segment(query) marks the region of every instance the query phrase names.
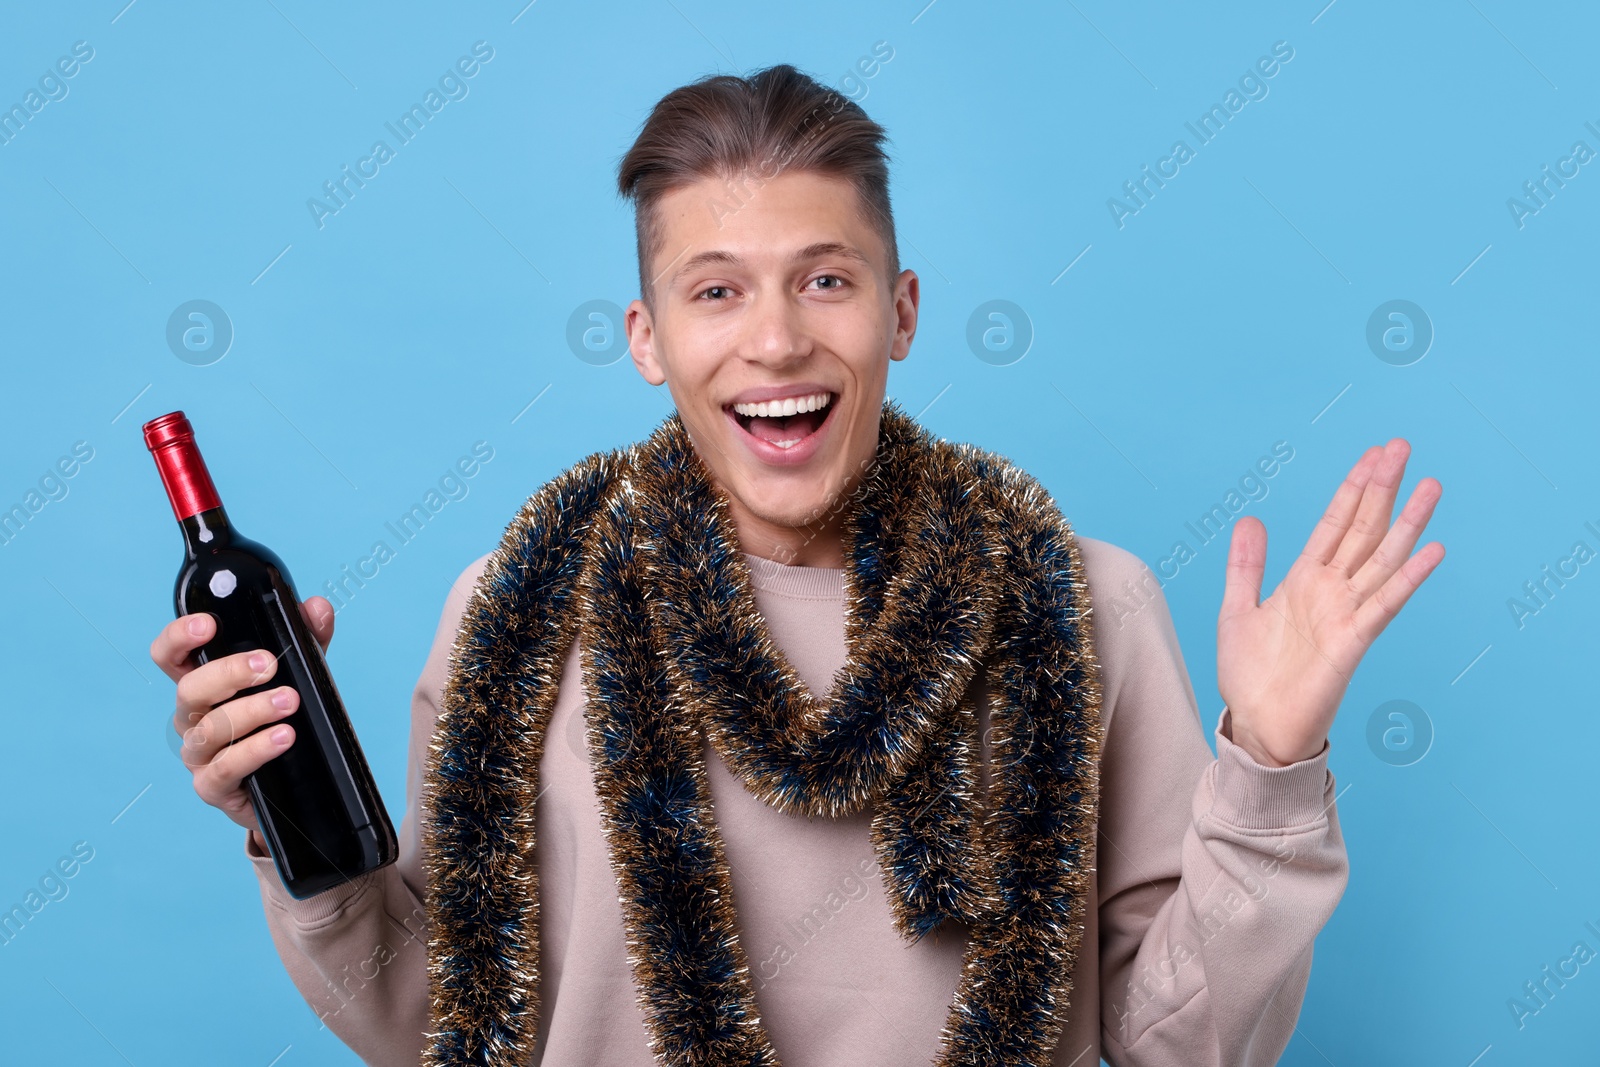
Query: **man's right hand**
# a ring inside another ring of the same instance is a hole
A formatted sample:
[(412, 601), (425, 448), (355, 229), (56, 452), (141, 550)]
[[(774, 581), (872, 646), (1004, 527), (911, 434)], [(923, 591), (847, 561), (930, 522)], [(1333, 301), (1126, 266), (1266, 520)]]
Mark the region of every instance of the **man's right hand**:
[[(266, 682), (277, 672), (278, 658), (267, 650), (241, 652), (196, 665), (192, 652), (215, 636), (216, 620), (206, 612), (179, 617), (162, 630), (150, 647), (151, 660), (177, 684), (173, 727), (183, 739), (180, 757), (192, 773), (196, 794), (260, 838), (259, 826), (243, 779), (293, 744), (294, 730), (286, 724), (259, 729), (291, 714), (298, 706), (298, 694), (286, 684), (238, 698), (237, 692)], [(327, 599), (315, 595), (300, 604), (301, 612), (317, 641), (325, 651), (333, 636), (334, 612)], [(256, 841), (266, 853), (264, 839)]]

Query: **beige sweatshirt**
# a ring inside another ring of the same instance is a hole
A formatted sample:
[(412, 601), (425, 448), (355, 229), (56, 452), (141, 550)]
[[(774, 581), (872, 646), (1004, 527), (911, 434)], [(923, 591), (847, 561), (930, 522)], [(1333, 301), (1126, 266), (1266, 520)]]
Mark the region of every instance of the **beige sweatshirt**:
[[(1229, 741), (1224, 710), (1212, 758), (1165, 601), (1149, 570), (1130, 552), (1081, 536), (1103, 684), (1102, 788), (1095, 888), (1054, 1063), (1059, 1067), (1093, 1067), (1101, 1056), (1117, 1067), (1194, 1067), (1275, 1063), (1292, 1034), (1311, 966), (1313, 940), (1341, 897), (1348, 874), (1326, 753), (1285, 768), (1263, 768)], [(933, 1063), (962, 962), (963, 928), (911, 944), (897, 936), (869, 837), (870, 811), (836, 821), (783, 815), (748, 793), (707, 746), (707, 763), (716, 819), (727, 848), (741, 933), (763, 1021), (786, 1067), (921, 1067)], [(418, 1065), (427, 1021), (425, 882), (419, 856), (418, 790), (447, 672), (447, 653), (486, 555), (464, 570), (450, 591), (412, 702), (407, 799), (397, 864), (300, 902), (288, 896), (254, 834), (246, 834), (272, 936), (293, 981), (323, 1021), (370, 1065)], [(623, 921), (583, 739), (580, 662), (575, 642), (566, 660), (542, 761), (537, 817), (541, 892), (542, 1006), (534, 1064), (582, 1067), (651, 1067), (653, 1061), (626, 954)], [(844, 657), (845, 571), (784, 565), (748, 556), (759, 607), (777, 644), (813, 693), (825, 694)]]

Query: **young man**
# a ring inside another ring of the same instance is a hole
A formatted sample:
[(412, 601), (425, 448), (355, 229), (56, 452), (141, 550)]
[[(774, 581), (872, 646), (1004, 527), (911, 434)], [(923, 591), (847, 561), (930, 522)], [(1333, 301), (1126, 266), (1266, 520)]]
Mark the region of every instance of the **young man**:
[[(1289, 1042), (1310, 971), (1313, 940), (1340, 898), (1348, 872), (1327, 764), (1327, 732), (1359, 658), (1444, 555), (1436, 541), (1410, 555), (1442, 490), (1425, 478), (1389, 526), (1409, 447), (1398, 438), (1357, 461), (1282, 584), (1261, 601), (1266, 530), (1252, 517), (1235, 524), (1218, 629), (1220, 716), (1213, 760), (1163, 598), (1118, 621), (1090, 607), (1149, 575), (1129, 552), (1073, 533), (1035, 481), (989, 452), (937, 442), (884, 398), (889, 361), (907, 357), (918, 320), (918, 276), (898, 266), (880, 128), (845, 98), (786, 66), (744, 79), (718, 76), (678, 89), (660, 101), (621, 165), (620, 190), (636, 202), (641, 294), (626, 313), (632, 358), (645, 379), (669, 387), (677, 409), (644, 443), (585, 459), (531, 497), (496, 548), (455, 581), (413, 698), (407, 810), (398, 864), (303, 901), (287, 896), (263, 846), (240, 779), (293, 741), (261, 729), (295, 707), (292, 689), (232, 698), (274, 672), (243, 653), (193, 669), (187, 655), (211, 636), (209, 616), (178, 619), (153, 642), (152, 656), (178, 683), (176, 720), (199, 795), (245, 827), (273, 939), (295, 983), (324, 1022), (369, 1063), (882, 1065), (930, 1063), (1180, 1065), (1272, 1064)], [(316, 596), (303, 609), (322, 643), (332, 637), (332, 608)]]

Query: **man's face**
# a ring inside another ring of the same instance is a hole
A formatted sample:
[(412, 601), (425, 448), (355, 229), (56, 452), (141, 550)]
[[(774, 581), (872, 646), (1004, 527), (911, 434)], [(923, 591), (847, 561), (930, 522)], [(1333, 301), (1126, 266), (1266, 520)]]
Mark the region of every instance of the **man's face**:
[(744, 551), (788, 563), (840, 567), (837, 534), (840, 507), (873, 462), (889, 361), (906, 357), (916, 325), (919, 282), (910, 269), (890, 283), (885, 249), (848, 181), (810, 172), (784, 172), (775, 178), (734, 183), (710, 177), (668, 193), (656, 204), (662, 243), (647, 271), (655, 280), (654, 312), (635, 299), (626, 316), (631, 355), (639, 371), (652, 385), (666, 383), (698, 454), (729, 497)]

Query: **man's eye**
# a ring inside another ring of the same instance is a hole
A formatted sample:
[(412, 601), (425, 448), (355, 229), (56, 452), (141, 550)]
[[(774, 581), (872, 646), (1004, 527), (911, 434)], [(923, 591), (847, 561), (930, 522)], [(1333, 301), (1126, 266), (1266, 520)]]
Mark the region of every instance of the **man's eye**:
[(718, 286), (712, 286), (702, 291), (699, 295), (702, 299), (711, 293), (712, 299), (719, 299), (728, 293), (728, 287)]
[(842, 287), (845, 283), (841, 277), (832, 275), (824, 275), (812, 280), (817, 283), (831, 282), (834, 284), (828, 284), (820, 285), (820, 288), (827, 289), (836, 289)]

